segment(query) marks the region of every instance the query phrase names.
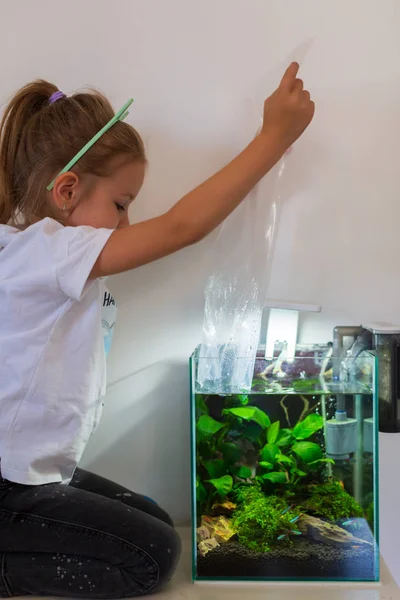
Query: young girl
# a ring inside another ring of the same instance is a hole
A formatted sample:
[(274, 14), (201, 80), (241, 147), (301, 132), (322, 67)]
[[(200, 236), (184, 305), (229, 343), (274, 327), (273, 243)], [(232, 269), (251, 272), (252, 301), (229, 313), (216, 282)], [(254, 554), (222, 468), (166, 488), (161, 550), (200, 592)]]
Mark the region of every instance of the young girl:
[(206, 237), (238, 206), (255, 184), (269, 171), (311, 122), (315, 107), (297, 74), (298, 64), (290, 65), (278, 89), (265, 102), (263, 129), (239, 156), (160, 217), (130, 226), (127, 210), (141, 188), (147, 163), (140, 135), (124, 121), (127, 105), (115, 117), (108, 101), (98, 93), (82, 93), (67, 97), (49, 82), (37, 81), (22, 88), (7, 106), (0, 128), (0, 572), (0, 597), (34, 594), (92, 598), (120, 598), (157, 592), (167, 584), (174, 572), (180, 553), (180, 541), (169, 516), (153, 501), (76, 467), (99, 420), (105, 393), (105, 348), (102, 327), (111, 332), (115, 317), (115, 303), (104, 284), (104, 277), (154, 261)]

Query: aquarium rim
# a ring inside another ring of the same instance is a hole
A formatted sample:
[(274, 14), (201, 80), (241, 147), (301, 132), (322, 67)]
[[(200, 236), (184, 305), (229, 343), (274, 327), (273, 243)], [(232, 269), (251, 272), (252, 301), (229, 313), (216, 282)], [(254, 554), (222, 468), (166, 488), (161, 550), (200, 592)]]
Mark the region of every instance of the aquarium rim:
[[(312, 343), (308, 344), (296, 344), (296, 350), (303, 351), (311, 351), (316, 350), (323, 351), (329, 349), (328, 344), (315, 344)], [(190, 356), (190, 360), (204, 361), (215, 360), (220, 360), (220, 356), (217, 355), (213, 356), (199, 356), (201, 345), (200, 343), (195, 349)], [(376, 358), (376, 351), (372, 349), (367, 349), (362, 352), (363, 356), (359, 355), (354, 360), (354, 362), (360, 361), (367, 355)], [(285, 360), (295, 359), (308, 360), (314, 360), (314, 357), (310, 356), (300, 356), (296, 355), (293, 357), (287, 356)], [(256, 360), (264, 360), (262, 361), (276, 360), (276, 356), (264, 357), (266, 355), (262, 354), (256, 357)], [(344, 356), (333, 354), (329, 358), (334, 359), (343, 360)], [(239, 356), (234, 358), (237, 361), (244, 360), (248, 360), (249, 356)], [(256, 351), (262, 353), (265, 347), (266, 346), (260, 345)]]

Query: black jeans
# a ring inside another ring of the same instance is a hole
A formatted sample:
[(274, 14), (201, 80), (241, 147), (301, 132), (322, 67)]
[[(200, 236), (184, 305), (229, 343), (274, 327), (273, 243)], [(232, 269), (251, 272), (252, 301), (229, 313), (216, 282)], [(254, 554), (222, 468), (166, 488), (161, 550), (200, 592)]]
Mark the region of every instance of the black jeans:
[(181, 551), (181, 544), (170, 517), (153, 502), (103, 478), (78, 469), (70, 485), (52, 484), (37, 486), (26, 486), (13, 483), (0, 478), (0, 598), (19, 595), (58, 596), (107, 599), (141, 595), (160, 591), (168, 582), (174, 573)]

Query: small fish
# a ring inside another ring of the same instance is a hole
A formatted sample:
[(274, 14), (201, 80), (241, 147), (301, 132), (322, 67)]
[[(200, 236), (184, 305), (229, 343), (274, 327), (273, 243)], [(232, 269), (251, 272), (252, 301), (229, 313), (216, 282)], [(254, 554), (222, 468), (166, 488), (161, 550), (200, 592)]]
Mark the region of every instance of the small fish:
[(292, 532), (294, 535), (301, 536), (302, 534), (300, 531), (296, 530), (292, 530), (291, 534)]
[(277, 540), (280, 541), (284, 539), (285, 537), (286, 539), (287, 534), (283, 534), (279, 536), (278, 536)]
[(293, 508), (294, 508), (294, 505), (293, 504), (291, 505), (284, 510), (281, 514), (281, 516), (285, 515), (285, 514)]
[(294, 523), (300, 519), (302, 515), (299, 515), (295, 517), (290, 520), (290, 523)]
[(344, 522), (343, 521), (342, 526), (349, 526), (354, 524), (357, 522), (354, 520), (349, 520)]

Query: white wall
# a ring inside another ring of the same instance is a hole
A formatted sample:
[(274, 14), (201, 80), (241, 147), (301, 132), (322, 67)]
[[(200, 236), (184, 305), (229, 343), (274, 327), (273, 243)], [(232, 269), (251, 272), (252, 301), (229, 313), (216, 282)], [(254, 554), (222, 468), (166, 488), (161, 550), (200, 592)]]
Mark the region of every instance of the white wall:
[[(67, 93), (87, 84), (102, 88), (118, 108), (132, 94), (136, 100), (129, 118), (145, 137), (150, 165), (147, 181), (131, 215), (136, 220), (153, 216), (170, 207), (185, 192), (229, 160), (239, 148), (238, 135), (244, 98), (250, 96), (256, 81), (298, 43), (311, 36), (317, 37), (302, 72), (317, 102), (315, 123), (293, 151), (287, 201), (283, 211), (271, 281), (271, 296), (318, 302), (325, 307), (317, 330), (314, 315), (303, 321), (302, 338), (329, 340), (334, 324), (359, 323), (370, 318), (400, 321), (398, 266), (400, 208), (397, 177), (400, 124), (400, 5), (398, 0), (176, 0), (71, 0), (63, 3), (52, 0), (4, 0), (0, 6), (1, 99), (5, 99), (16, 87), (35, 77), (49, 78)], [(214, 243), (212, 237), (200, 246), (113, 280), (111, 286), (120, 306), (118, 329), (109, 367), (110, 391), (103, 423), (86, 453), (84, 464), (97, 472), (155, 496), (178, 520), (189, 516), (188, 370), (186, 361), (201, 335), (203, 285)], [(383, 439), (382, 489), (383, 521), (382, 550), (394, 571), (400, 572), (400, 530), (397, 507), (400, 503), (396, 456), (400, 449), (400, 438)]]

